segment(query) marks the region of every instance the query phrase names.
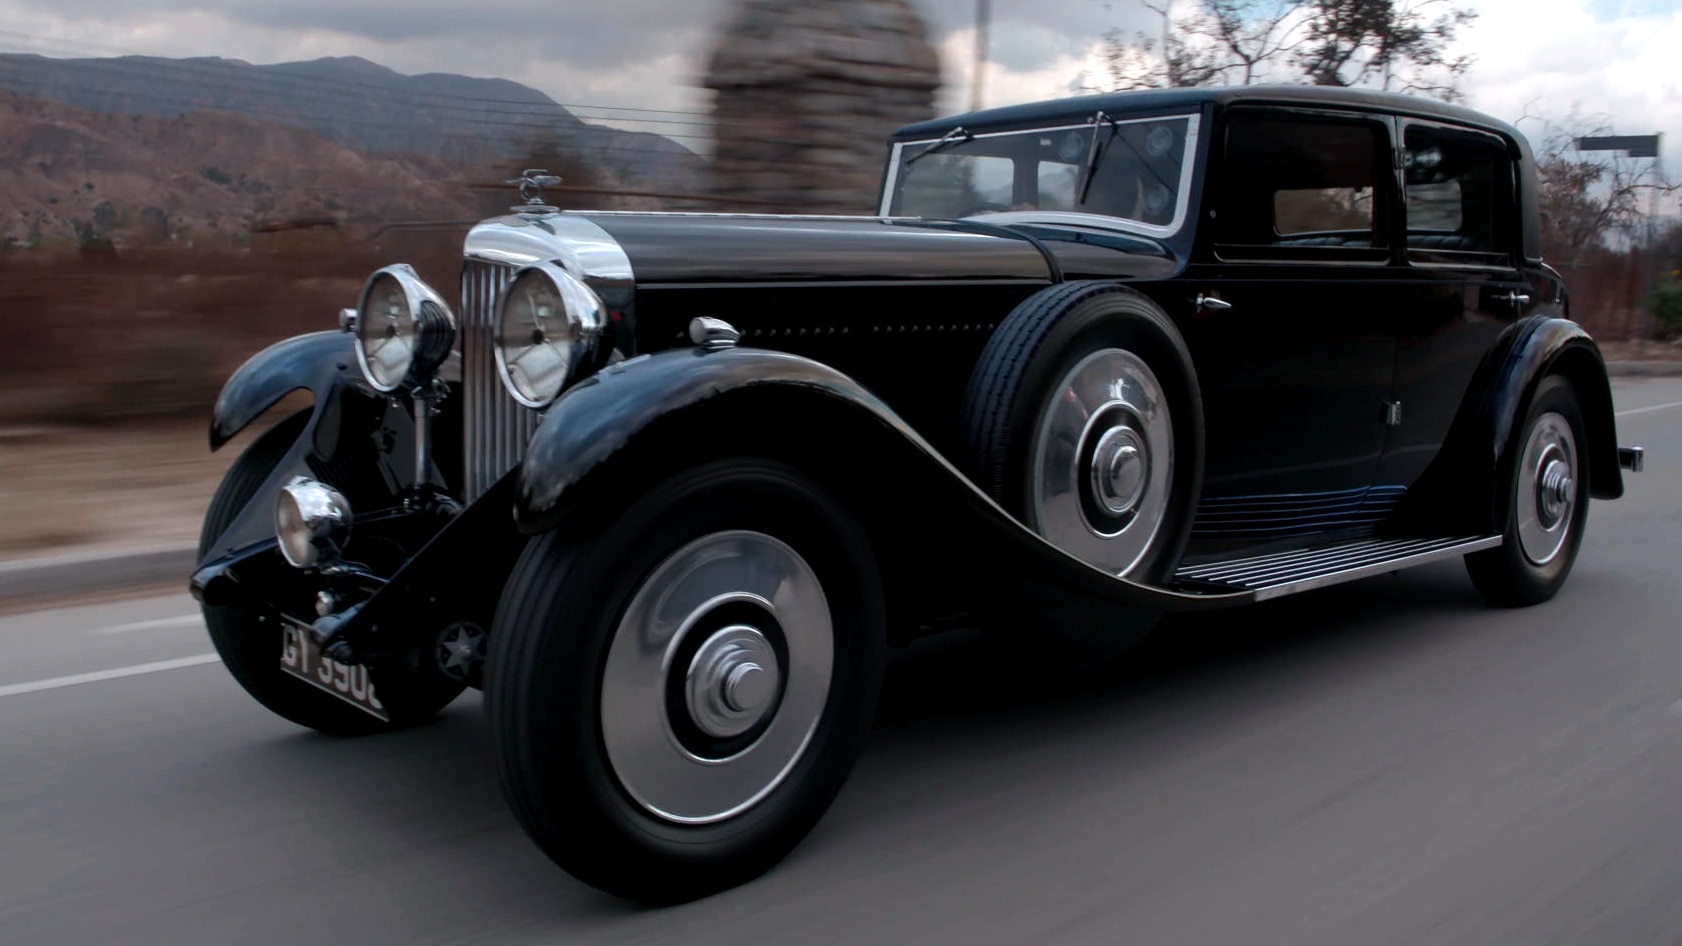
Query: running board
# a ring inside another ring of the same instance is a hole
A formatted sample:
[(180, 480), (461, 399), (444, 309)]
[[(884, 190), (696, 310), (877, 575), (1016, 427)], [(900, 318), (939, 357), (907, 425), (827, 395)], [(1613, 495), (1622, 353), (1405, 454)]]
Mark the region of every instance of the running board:
[(1340, 545), (1182, 566), (1175, 575), (1176, 580), (1206, 586), (1221, 586), (1235, 591), (1250, 590), (1257, 601), (1269, 599), (1443, 560), (1499, 546), (1503, 539), (1499, 536), (1449, 538), (1365, 540)]

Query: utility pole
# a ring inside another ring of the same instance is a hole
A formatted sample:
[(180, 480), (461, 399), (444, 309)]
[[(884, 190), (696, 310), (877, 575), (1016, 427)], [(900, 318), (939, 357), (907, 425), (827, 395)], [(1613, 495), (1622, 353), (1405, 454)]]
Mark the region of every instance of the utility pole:
[(1660, 147), (1662, 134), (1644, 136), (1601, 136), (1577, 138), (1574, 143), (1575, 149), (1581, 152), (1623, 152), (1627, 158), (1651, 158), (1653, 179), (1645, 245), (1647, 258), (1644, 292), (1639, 301), (1640, 321), (1640, 341), (1645, 342), (1652, 336), (1650, 296), (1657, 283), (1658, 264), (1657, 257), (1657, 222), (1659, 183), (1662, 179)]
[(976, 29), (976, 44), (972, 86), (972, 111), (980, 110), (982, 106), (985, 70), (989, 49), (989, 34), (991, 14), (991, 0), (977, 0)]

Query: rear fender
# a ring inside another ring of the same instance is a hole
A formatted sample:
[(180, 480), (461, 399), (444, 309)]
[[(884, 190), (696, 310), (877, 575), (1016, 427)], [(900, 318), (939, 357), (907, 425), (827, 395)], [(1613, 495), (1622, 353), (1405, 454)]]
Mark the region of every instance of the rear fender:
[(600, 524), (654, 483), (700, 460), (745, 451), (795, 462), (841, 494), (877, 539), (879, 555), (906, 563), (900, 581), (939, 583), (980, 592), (1002, 576), (1126, 606), (1170, 610), (1205, 609), (1249, 602), (1252, 594), (1192, 594), (1148, 586), (1114, 577), (1064, 553), (1021, 524), (967, 478), (886, 405), (847, 376), (816, 361), (777, 351), (732, 348), (714, 352), (686, 349), (639, 357), (607, 369), (572, 389), (550, 409), (531, 440), (514, 488), (515, 521), (527, 533)]
[(1569, 379), (1579, 400), (1588, 439), (1582, 447), (1591, 497), (1616, 500), (1624, 493), (1610, 383), (1601, 354), (1591, 337), (1576, 323), (1560, 318), (1535, 317), (1514, 323), (1502, 334), (1480, 365), (1439, 455), (1411, 491), (1397, 520), (1411, 523), (1422, 531), (1471, 530), (1497, 534), (1505, 531), (1510, 516), (1512, 467), (1522, 446), (1517, 439), (1541, 381), (1552, 373)]

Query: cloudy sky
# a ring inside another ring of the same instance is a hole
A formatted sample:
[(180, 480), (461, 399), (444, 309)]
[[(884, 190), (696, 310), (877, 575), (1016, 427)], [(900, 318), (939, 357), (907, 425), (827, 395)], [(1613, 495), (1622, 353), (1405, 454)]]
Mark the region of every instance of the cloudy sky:
[[(262, 63), (355, 54), (406, 73), (441, 71), (510, 78), (537, 87), (588, 116), (647, 120), (664, 116), (608, 108), (670, 109), (675, 113), (705, 111), (709, 96), (698, 86), (712, 42), (735, 0), (499, 0), (495, 4), (451, 0), (0, 0), (0, 49), (61, 55), (221, 56)], [(1669, 176), (1682, 179), (1682, 0), (1460, 0), (1480, 16), (1463, 34), (1459, 49), (1478, 59), (1462, 85), (1471, 105), (1515, 122), (1536, 141), (1574, 114), (1607, 121), (1618, 134), (1664, 133)], [(1106, 30), (1149, 28), (1154, 21), (1137, 0), (993, 0), (994, 19), (984, 102), (993, 105), (1069, 94), (1083, 82), (1103, 81), (1098, 42)], [(975, 0), (913, 0), (943, 56), (942, 112), (967, 108), (973, 72)]]

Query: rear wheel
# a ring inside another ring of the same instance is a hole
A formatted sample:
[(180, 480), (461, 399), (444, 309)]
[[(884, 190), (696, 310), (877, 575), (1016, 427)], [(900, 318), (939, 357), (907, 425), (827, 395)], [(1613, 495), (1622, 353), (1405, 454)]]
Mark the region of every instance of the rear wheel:
[(1568, 379), (1555, 375), (1541, 381), (1519, 434), (1519, 447), (1508, 484), (1508, 523), (1501, 546), (1466, 556), (1467, 570), (1477, 589), (1492, 604), (1507, 607), (1527, 606), (1550, 600), (1564, 584), (1580, 548), (1589, 500), (1586, 461), (1581, 451), (1588, 441), (1579, 405)]
[[(285, 633), (277, 610), (203, 604), (202, 610), (212, 643), (228, 671), (251, 696), (270, 711), (298, 725), (333, 735), (354, 736), (388, 731), (428, 720), (463, 691), (464, 685), (436, 676), (370, 670), (370, 679), (392, 720), (386, 722), (284, 672), (280, 666)], [(254, 441), (230, 467), (211, 502), (202, 527), (198, 550), (201, 558), (251, 500), (305, 428), (310, 413), (304, 410), (277, 424)]]
[(693, 899), (750, 880), (782, 859), (822, 816), (845, 780), (872, 721), (885, 656), (885, 616), (875, 563), (865, 533), (830, 494), (797, 470), (768, 460), (740, 458), (709, 463), (658, 485), (611, 522), (582, 536), (562, 528), (531, 543), (509, 581), (492, 635), (484, 694), (505, 794), (525, 830), (556, 863), (586, 883), (627, 898), (659, 903)]

